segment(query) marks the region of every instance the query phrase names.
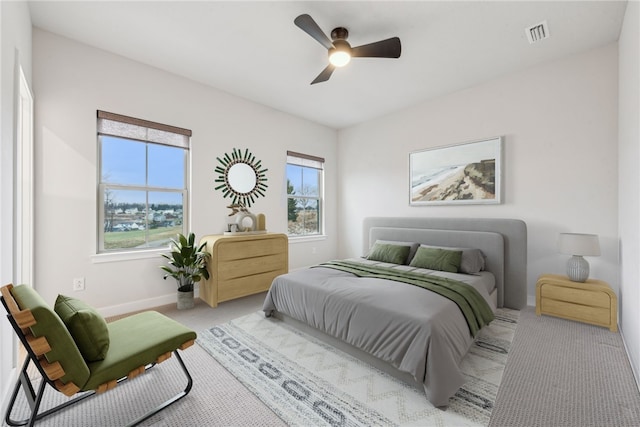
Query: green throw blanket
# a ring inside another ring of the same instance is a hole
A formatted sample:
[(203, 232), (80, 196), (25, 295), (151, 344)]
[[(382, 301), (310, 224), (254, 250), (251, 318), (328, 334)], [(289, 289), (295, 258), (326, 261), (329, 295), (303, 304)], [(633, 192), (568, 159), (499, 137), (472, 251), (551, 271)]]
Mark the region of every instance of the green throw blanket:
[(367, 265), (351, 261), (330, 261), (319, 265), (315, 267), (326, 267), (347, 272), (362, 277), (385, 279), (409, 284), (427, 289), (447, 298), (457, 304), (465, 318), (472, 336), (475, 337), (480, 329), (491, 322), (494, 318), (492, 310), (480, 293), (473, 287), (463, 282), (442, 277), (426, 275), (410, 271), (400, 271), (396, 269), (387, 267)]

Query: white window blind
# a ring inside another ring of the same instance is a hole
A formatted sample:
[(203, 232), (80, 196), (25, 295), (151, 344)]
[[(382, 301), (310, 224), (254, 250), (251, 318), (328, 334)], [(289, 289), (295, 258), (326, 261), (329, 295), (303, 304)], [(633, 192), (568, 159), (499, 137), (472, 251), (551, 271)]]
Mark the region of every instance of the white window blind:
[(172, 146), (183, 148), (188, 148), (190, 138), (192, 134), (191, 130), (186, 129), (130, 117), (98, 110), (98, 133), (102, 135), (107, 135), (126, 138)]
[(291, 151), (287, 151), (287, 163), (289, 164), (306, 167), (322, 170), (325, 162), (324, 158), (295, 152)]

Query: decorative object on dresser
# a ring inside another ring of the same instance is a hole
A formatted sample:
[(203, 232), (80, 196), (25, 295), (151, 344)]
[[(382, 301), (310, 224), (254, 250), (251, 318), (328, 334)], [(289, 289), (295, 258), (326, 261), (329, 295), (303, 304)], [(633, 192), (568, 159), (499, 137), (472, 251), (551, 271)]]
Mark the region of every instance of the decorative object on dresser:
[(582, 256), (600, 256), (600, 250), (598, 236), (593, 234), (567, 233), (560, 233), (558, 243), (559, 252), (565, 254), (572, 255), (567, 264), (567, 275), (573, 282), (585, 282), (589, 276), (589, 264)]
[(216, 167), (214, 171), (220, 175), (214, 181), (220, 185), (215, 186), (215, 190), (222, 190), (224, 198), (229, 197), (232, 199), (232, 203), (250, 207), (255, 201), (260, 196), (264, 197), (267, 186), (266, 169), (261, 165), (261, 161), (256, 159), (254, 155), (246, 149), (243, 154), (241, 150), (234, 148), (231, 154), (225, 153), (222, 158), (216, 158), (220, 164)]
[(536, 315), (544, 314), (585, 323), (606, 327), (615, 333), (617, 330), (617, 296), (609, 285), (602, 280), (589, 279), (583, 282), (576, 282), (563, 275), (544, 274), (536, 282)]
[[(252, 213), (243, 205), (240, 203), (235, 203), (226, 207), (232, 209), (232, 213), (228, 215), (233, 218), (233, 223), (227, 223), (228, 230), (224, 233), (226, 234), (247, 233), (259, 231), (257, 216)], [(265, 232), (264, 227), (261, 231)]]
[(186, 237), (179, 233), (176, 240), (171, 239), (171, 248), (170, 255), (166, 254), (160, 254), (169, 261), (169, 266), (161, 266), (160, 268), (166, 272), (164, 276), (165, 281), (169, 277), (175, 278), (178, 286), (177, 301), (177, 309), (184, 309), (192, 308), (194, 305), (194, 283), (209, 278), (209, 273), (206, 265), (210, 254), (204, 250), (205, 244), (195, 245), (195, 234), (191, 233)]
[(266, 217), (264, 214), (260, 213), (256, 216), (257, 218), (257, 222), (256, 231), (259, 231), (266, 232)]
[(272, 233), (262, 234), (230, 235), (208, 235), (203, 237), (200, 242), (211, 255), (211, 262), (208, 263), (209, 277), (200, 284), (199, 295), (209, 306), (216, 307), (221, 302), (261, 292), (268, 290), (273, 279), (277, 276), (288, 272), (288, 239), (286, 234)]

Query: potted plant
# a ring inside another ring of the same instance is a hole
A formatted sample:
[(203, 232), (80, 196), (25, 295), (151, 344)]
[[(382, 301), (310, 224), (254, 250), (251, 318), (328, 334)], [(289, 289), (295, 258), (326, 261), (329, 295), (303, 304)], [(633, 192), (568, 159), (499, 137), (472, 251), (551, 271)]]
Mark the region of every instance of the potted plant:
[(204, 250), (206, 242), (198, 247), (195, 242), (195, 233), (190, 233), (187, 237), (179, 233), (176, 240), (171, 239), (171, 250), (169, 254), (160, 254), (169, 261), (169, 265), (159, 267), (167, 273), (164, 276), (165, 281), (168, 277), (176, 278), (178, 289), (177, 309), (181, 309), (192, 308), (194, 304), (194, 283), (199, 281), (203, 278), (208, 279), (210, 276), (206, 266), (207, 259), (209, 258), (210, 254)]

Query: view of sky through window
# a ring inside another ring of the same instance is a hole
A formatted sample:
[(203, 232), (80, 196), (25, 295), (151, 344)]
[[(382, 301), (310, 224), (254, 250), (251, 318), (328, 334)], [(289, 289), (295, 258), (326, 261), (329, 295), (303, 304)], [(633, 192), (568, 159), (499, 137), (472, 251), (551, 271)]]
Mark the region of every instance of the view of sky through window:
[(318, 196), (319, 189), (318, 186), (318, 170), (291, 164), (287, 164), (286, 175), (294, 189), (294, 194), (297, 195)]
[[(184, 149), (151, 143), (147, 143), (108, 136), (102, 136), (102, 181), (109, 184), (132, 185), (177, 189), (182, 189), (185, 185), (184, 181), (185, 177), (183, 155)], [(182, 194), (158, 192), (154, 194), (156, 200), (151, 203), (182, 204)], [(117, 203), (140, 203), (139, 192), (131, 191), (118, 191)]]

